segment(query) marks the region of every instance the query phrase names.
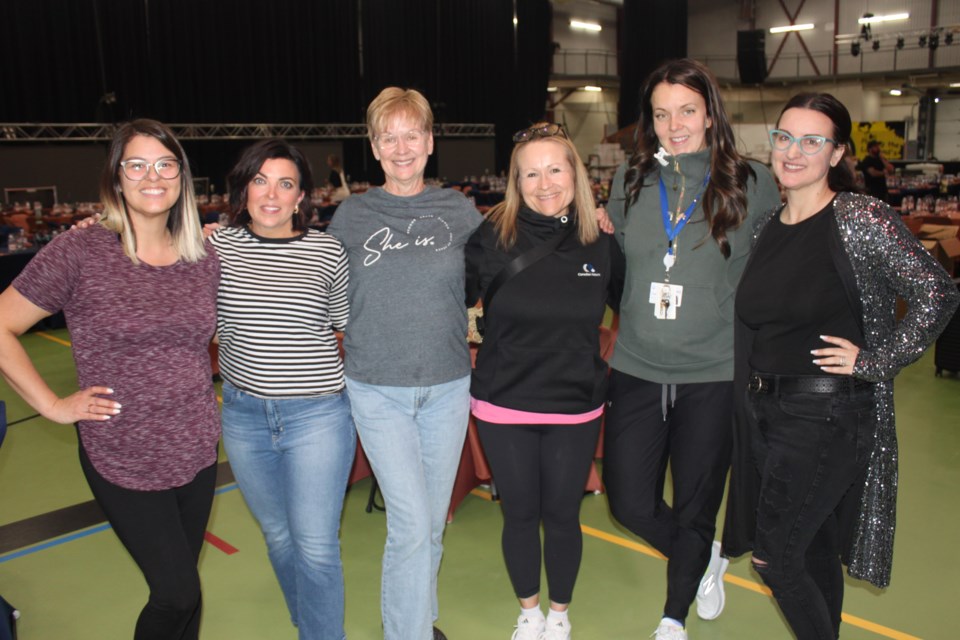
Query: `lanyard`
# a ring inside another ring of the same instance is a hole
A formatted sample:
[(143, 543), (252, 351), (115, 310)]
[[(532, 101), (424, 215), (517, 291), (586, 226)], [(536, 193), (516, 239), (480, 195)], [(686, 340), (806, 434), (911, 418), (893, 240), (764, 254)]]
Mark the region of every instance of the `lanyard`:
[(690, 204), (684, 213), (673, 223), (669, 212), (667, 190), (661, 175), (659, 179), (660, 203), (663, 223), (668, 241), (668, 251), (665, 257), (665, 266), (669, 269), (675, 259), (674, 254), (674, 242), (677, 237), (690, 218), (709, 181), (710, 173), (708, 170), (703, 180), (702, 188)]

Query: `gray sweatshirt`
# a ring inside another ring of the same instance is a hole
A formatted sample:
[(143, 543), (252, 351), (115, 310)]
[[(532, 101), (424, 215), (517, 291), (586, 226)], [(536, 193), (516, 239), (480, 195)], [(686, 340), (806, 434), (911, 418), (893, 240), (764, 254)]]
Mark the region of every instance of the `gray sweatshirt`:
[(677, 211), (679, 192), (672, 187), (683, 182), (686, 186), (684, 201), (680, 206), (684, 209), (701, 190), (711, 156), (708, 150), (668, 158), (669, 164), (646, 178), (637, 201), (627, 207), (624, 191), (625, 164), (619, 168), (613, 180), (610, 199), (607, 208), (626, 258), (627, 268), (618, 338), (611, 365), (615, 369), (647, 381), (664, 384), (677, 384), (728, 381), (733, 379), (733, 316), (734, 294), (750, 250), (750, 233), (756, 217), (780, 204), (779, 192), (770, 173), (762, 164), (750, 162), (757, 178), (747, 184), (748, 218), (739, 228), (726, 232), (731, 248), (731, 257), (725, 260), (709, 233), (700, 202), (692, 213), (690, 222), (680, 233), (676, 245), (676, 263), (670, 271), (670, 283), (683, 286), (682, 302), (673, 321), (657, 319), (650, 301), (651, 283), (664, 281), (665, 270), (663, 260), (668, 244), (661, 213), (658, 177), (662, 176), (668, 187), (669, 212)]
[(460, 192), (429, 187), (414, 196), (399, 197), (378, 187), (342, 201), (327, 231), (341, 240), (348, 253), (350, 280), (348, 291), (351, 312), (344, 339), (346, 376), (362, 383), (387, 386), (432, 386), (470, 375), (470, 358), (466, 339), (467, 318), (464, 300), (464, 244), (483, 218)]

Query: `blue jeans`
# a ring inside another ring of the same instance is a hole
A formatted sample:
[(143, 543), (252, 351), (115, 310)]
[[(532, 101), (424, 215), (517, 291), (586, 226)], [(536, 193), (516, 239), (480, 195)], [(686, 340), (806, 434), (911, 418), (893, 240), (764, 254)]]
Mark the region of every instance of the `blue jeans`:
[(356, 435), (350, 415), (350, 404), (346, 392), (311, 398), (264, 399), (247, 394), (225, 381), (223, 385), (223, 439), (233, 473), (251, 511), (259, 523), (266, 541), (269, 557), (281, 587), (293, 622), (302, 640), (344, 640), (344, 586), (338, 534), (344, 496), (356, 446)]
[(442, 538), (454, 482), (461, 457), (469, 414), (469, 376), (451, 382), (425, 387), (395, 387), (364, 384), (347, 378), (353, 414), (361, 442), (383, 494), (387, 512), (387, 533), (382, 572), (381, 608), (385, 640), (432, 640), (432, 622), (438, 617), (437, 578), (442, 552)]

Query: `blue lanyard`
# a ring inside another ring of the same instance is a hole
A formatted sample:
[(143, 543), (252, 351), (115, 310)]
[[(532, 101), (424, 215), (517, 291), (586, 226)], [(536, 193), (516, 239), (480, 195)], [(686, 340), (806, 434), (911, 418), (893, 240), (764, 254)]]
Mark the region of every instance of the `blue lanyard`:
[(709, 169), (704, 177), (701, 190), (693, 200), (685, 211), (673, 225), (671, 222), (671, 218), (668, 207), (668, 198), (665, 184), (661, 175), (659, 179), (660, 203), (663, 223), (668, 241), (668, 254), (673, 256), (674, 244), (675, 240), (683, 228), (689, 220), (695, 208), (704, 192), (709, 181), (710, 175)]

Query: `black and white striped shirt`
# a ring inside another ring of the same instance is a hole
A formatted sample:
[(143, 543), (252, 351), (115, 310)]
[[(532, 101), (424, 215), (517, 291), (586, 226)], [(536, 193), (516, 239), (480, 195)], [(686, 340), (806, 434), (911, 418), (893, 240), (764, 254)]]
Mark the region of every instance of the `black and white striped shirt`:
[(343, 330), (348, 318), (347, 286), (349, 282), (345, 249), (335, 237), (312, 229), (297, 237), (278, 239), (258, 237), (246, 228), (232, 227), (219, 230), (210, 238), (220, 257), (221, 277), (218, 294), (218, 312), (219, 360), (221, 375), (233, 385), (253, 395), (263, 397), (308, 397), (341, 391), (344, 386), (343, 366), (334, 330)]

